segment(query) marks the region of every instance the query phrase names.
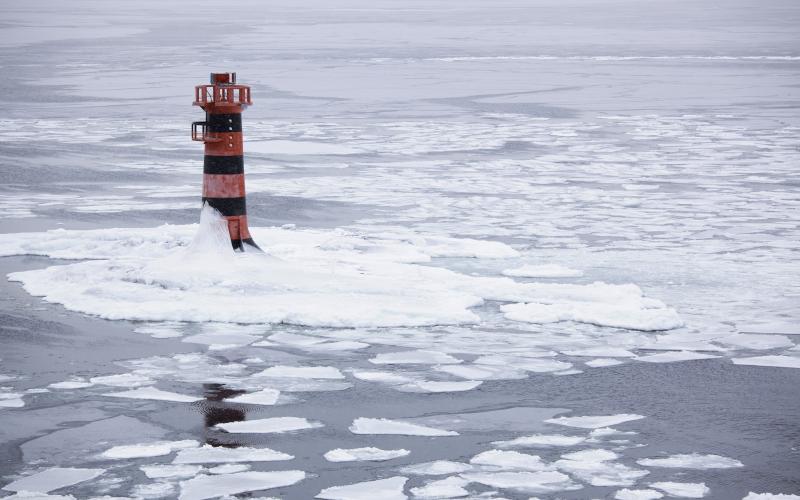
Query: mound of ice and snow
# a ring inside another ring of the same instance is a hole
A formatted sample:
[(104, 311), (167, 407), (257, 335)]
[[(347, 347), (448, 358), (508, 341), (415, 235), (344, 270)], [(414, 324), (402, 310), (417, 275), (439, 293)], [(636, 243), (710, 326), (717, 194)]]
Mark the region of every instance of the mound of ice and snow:
[(508, 319), (538, 323), (569, 320), (644, 330), (665, 330), (683, 325), (676, 312), (657, 300), (646, 298), (636, 285), (521, 283), (505, 277), (477, 277), (423, 264), (438, 256), (505, 258), (516, 256), (516, 251), (502, 243), (473, 240), (388, 233), (368, 237), (337, 230), (297, 230), (278, 228), (254, 228), (254, 236), (267, 253), (233, 254), (224, 222), (213, 209), (205, 208), (198, 225), (176, 226), (166, 225), (151, 229), (56, 230), (43, 232), (0, 235), (0, 256), (32, 254), (56, 258), (92, 260), (9, 274), (10, 279), (22, 283), (27, 292), (76, 311), (109, 319), (254, 323), (285, 323), (330, 327), (403, 326), (476, 323), (480, 319), (470, 308), (489, 300), (513, 303), (503, 307)]

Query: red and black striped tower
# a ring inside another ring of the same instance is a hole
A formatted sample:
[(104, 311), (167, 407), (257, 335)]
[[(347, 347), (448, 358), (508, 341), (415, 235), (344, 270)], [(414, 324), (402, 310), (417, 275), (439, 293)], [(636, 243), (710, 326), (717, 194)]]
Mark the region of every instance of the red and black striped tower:
[(259, 249), (250, 234), (247, 222), (243, 148), (242, 124), (241, 115), (243, 110), (251, 104), (250, 87), (236, 83), (236, 73), (210, 73), (210, 84), (196, 86), (194, 105), (202, 107), (206, 114), (206, 121), (192, 123), (192, 139), (205, 144), (203, 191), (203, 201), (219, 211), (227, 220), (232, 245), (235, 250)]

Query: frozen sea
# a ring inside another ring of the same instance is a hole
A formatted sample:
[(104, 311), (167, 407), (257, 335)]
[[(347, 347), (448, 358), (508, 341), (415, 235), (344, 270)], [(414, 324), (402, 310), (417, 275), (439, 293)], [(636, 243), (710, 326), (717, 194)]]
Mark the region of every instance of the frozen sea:
[[(6, 3), (0, 23), (0, 178), (0, 498), (55, 499), (73, 498), (492, 499), (800, 499), (800, 33), (800, 4), (794, 1), (579, 0), (262, 2), (42, 1)], [(266, 254), (234, 255), (219, 239), (219, 219), (200, 209), (202, 147), (189, 138), (189, 124), (203, 117), (191, 104), (194, 85), (204, 84), (210, 71), (234, 71), (252, 90), (254, 105), (244, 113), (248, 214), (255, 238)]]

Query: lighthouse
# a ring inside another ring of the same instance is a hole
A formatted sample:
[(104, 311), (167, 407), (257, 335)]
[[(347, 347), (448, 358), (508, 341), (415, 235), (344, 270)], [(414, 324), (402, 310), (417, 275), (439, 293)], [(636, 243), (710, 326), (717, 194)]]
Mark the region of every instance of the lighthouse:
[(247, 220), (242, 127), (242, 111), (251, 104), (250, 87), (236, 83), (236, 73), (211, 73), (209, 84), (196, 86), (194, 104), (205, 111), (205, 121), (193, 122), (191, 131), (192, 139), (204, 143), (204, 158), (202, 198), (204, 203), (216, 209), (227, 221), (232, 246), (236, 251), (260, 250), (254, 241), (249, 231)]

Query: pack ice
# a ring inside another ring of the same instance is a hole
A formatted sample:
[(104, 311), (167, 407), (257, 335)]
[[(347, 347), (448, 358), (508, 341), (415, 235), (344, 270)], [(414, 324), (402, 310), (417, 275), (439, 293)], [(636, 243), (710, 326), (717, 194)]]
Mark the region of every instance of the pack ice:
[(225, 223), (213, 209), (204, 208), (199, 225), (165, 226), (147, 229), (56, 230), (41, 232), (0, 235), (0, 256), (31, 254), (68, 259), (92, 259), (74, 263), (9, 274), (9, 279), (21, 282), (29, 293), (72, 310), (107, 318), (128, 320), (257, 323), (281, 323), (335, 327), (375, 327), (478, 323), (480, 318), (471, 308), (488, 300), (512, 303), (503, 307), (508, 319), (529, 322), (575, 321), (643, 330), (665, 330), (683, 325), (676, 312), (657, 300), (646, 298), (636, 285), (521, 283), (507, 277), (472, 276), (425, 264), (438, 255), (507, 259), (517, 253), (505, 244), (464, 239), (386, 234), (361, 235), (340, 230), (298, 230), (279, 228), (255, 228), (254, 235), (267, 253), (235, 254), (231, 249)]

